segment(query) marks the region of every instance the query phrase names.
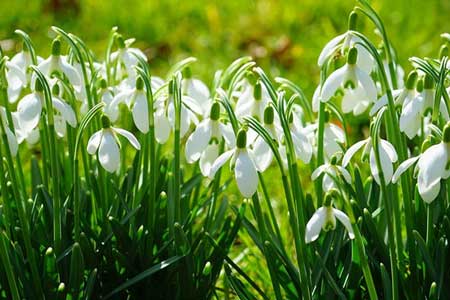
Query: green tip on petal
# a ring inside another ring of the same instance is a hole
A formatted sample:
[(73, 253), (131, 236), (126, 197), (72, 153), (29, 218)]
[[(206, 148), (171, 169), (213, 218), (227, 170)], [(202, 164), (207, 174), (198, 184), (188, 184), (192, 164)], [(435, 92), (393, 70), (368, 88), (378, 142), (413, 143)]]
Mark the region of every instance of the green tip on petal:
[(408, 75), (408, 76), (405, 87), (410, 90), (414, 89), (418, 76), (417, 71), (413, 70)]
[(144, 84), (143, 80), (139, 75), (136, 80), (136, 89), (139, 90), (143, 90)]
[(353, 11), (349, 14), (348, 23), (348, 30), (356, 30), (357, 18), (357, 13), (354, 11)]
[(37, 79), (35, 85), (35, 91), (38, 92), (43, 92), (44, 89), (42, 84), (40, 80), (41, 79)]
[(219, 102), (215, 101), (214, 103), (213, 101), (210, 111), (210, 119), (216, 121), (219, 119), (220, 115), (220, 106)]
[(51, 52), (53, 56), (60, 56), (61, 54), (61, 40), (59, 38), (55, 38), (52, 43), (52, 50)]
[(183, 69), (182, 74), (183, 78), (187, 79), (192, 78), (192, 71), (190, 67), (187, 67)]
[(105, 129), (110, 128), (111, 124), (109, 117), (105, 115), (102, 115), (101, 119), (102, 125), (103, 128)]
[(347, 63), (350, 65), (355, 65), (357, 60), (358, 52), (356, 48), (354, 47), (353, 47), (349, 50), (347, 58)]
[(262, 90), (261, 83), (259, 81), (255, 84), (254, 88), (253, 95), (256, 101), (257, 100), (261, 100), (262, 98)]
[(443, 130), (443, 140), (445, 143), (449, 143), (450, 141), (450, 120), (445, 126)]
[(273, 106), (269, 104), (270, 105), (267, 105), (264, 111), (264, 123), (268, 125), (272, 125), (274, 121), (274, 110)]
[(99, 85), (101, 89), (106, 89), (107, 87), (107, 82), (103, 77), (100, 81)]
[(242, 149), (246, 148), (247, 141), (246, 130), (244, 129), (240, 129), (237, 135), (237, 139), (236, 144), (237, 148)]
[(424, 77), (424, 89), (432, 89), (434, 88), (434, 84), (433, 77), (431, 75), (427, 74)]
[(120, 34), (116, 34), (115, 38), (115, 42), (116, 42), (118, 48), (121, 49), (125, 48), (125, 42), (122, 35)]

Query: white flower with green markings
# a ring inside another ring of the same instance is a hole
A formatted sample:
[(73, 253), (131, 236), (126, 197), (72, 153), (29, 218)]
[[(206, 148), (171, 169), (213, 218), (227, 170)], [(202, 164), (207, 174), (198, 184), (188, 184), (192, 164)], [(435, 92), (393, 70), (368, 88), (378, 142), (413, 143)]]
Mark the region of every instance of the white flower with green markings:
[(113, 173), (119, 170), (120, 166), (120, 143), (118, 142), (117, 135), (118, 134), (126, 138), (135, 149), (140, 150), (140, 144), (134, 135), (128, 131), (120, 128), (111, 127), (109, 118), (105, 115), (102, 118), (103, 128), (92, 135), (88, 141), (87, 152), (92, 155), (98, 154), (98, 159), (102, 167), (108, 172)]

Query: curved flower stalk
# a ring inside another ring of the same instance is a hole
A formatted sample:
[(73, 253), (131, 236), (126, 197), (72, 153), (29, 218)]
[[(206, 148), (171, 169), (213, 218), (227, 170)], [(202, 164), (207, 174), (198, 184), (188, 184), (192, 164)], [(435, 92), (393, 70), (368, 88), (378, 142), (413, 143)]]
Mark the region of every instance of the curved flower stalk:
[[(35, 86), (36, 90), (32, 93), (27, 95), (20, 100), (17, 107), (18, 126), (17, 131), (19, 136), (19, 141), (23, 141), (25, 138), (30, 143), (36, 143), (38, 140), (36, 127), (37, 128), (40, 120), (42, 111), (45, 104), (43, 92), (43, 88), (39, 81), (37, 81)], [(71, 106), (55, 96), (52, 96), (52, 104), (55, 114), (55, 129), (59, 137), (64, 137), (66, 130), (66, 123), (75, 128), (77, 124), (77, 122), (75, 114)], [(53, 86), (58, 88), (58, 85)]]
[(230, 124), (225, 124), (220, 121), (220, 105), (218, 102), (214, 102), (211, 107), (210, 116), (198, 124), (196, 128), (187, 140), (185, 150), (186, 159), (188, 163), (192, 163), (199, 161), (200, 170), (204, 176), (209, 176), (213, 164), (219, 155), (219, 144), (223, 137), (228, 147), (233, 148), (235, 147), (235, 138), (233, 130)]
[[(367, 155), (370, 155), (370, 166), (371, 172), (376, 182), (380, 184), (379, 170), (377, 166), (374, 148), (372, 144), (372, 138), (370, 137), (366, 139), (358, 142), (353, 145), (348, 149), (344, 155), (342, 162), (342, 166), (346, 167), (355, 153), (363, 147), (364, 147), (362, 158), (367, 157)], [(391, 143), (380, 138), (378, 146), (381, 166), (384, 177), (385, 184), (387, 184), (391, 181), (393, 174), (393, 165), (398, 159), (397, 153)]]
[(325, 198), (325, 204), (316, 211), (308, 222), (306, 226), (305, 237), (305, 242), (310, 243), (316, 240), (322, 230), (327, 231), (336, 229), (336, 218), (343, 224), (347, 231), (350, 239), (354, 239), (355, 235), (349, 218), (344, 212), (333, 207), (332, 206), (330, 193), (329, 192)]
[(350, 32), (356, 29), (357, 13), (353, 11), (349, 16), (348, 27), (348, 31), (343, 34), (337, 36), (327, 43), (321, 52), (318, 59), (318, 66), (321, 67), (329, 60), (329, 58), (338, 53), (344, 57), (346, 51), (351, 47), (355, 47), (360, 54), (355, 62), (359, 68), (370, 74), (374, 67), (374, 60), (368, 51), (361, 44), (361, 39)]
[[(52, 41), (52, 51), (51, 56), (39, 63), (37, 67), (49, 80), (54, 72), (58, 72), (66, 76), (68, 80), (74, 88), (76, 92), (80, 92), (82, 88), (82, 82), (81, 77), (77, 70), (72, 65), (67, 62), (67, 57), (61, 55), (61, 42), (58, 37)], [(34, 86), (36, 82), (36, 76), (33, 72), (31, 79), (31, 85)]]
[(206, 84), (199, 79), (193, 78), (191, 70), (188, 66), (183, 71), (182, 89), (184, 94), (190, 97), (196, 101), (199, 107), (203, 108), (203, 115), (207, 114), (210, 109), (211, 102), (210, 99), (211, 97), (210, 92)]
[[(124, 102), (132, 113), (134, 123), (137, 128), (141, 132), (145, 134), (149, 131), (149, 115), (148, 104), (144, 87), (144, 83), (141, 77), (137, 77), (135, 85), (135, 88), (129, 90), (125, 90), (117, 94), (109, 105), (105, 106), (105, 110), (113, 123), (117, 120), (119, 113), (119, 105)], [(107, 101), (110, 99), (106, 99)]]
[(8, 141), (9, 147), (11, 153), (14, 158), (17, 154), (19, 148), (18, 145), (18, 141), (15, 134), (14, 133), (10, 128), (7, 119), (6, 111), (4, 107), (0, 106), (0, 114), (1, 121), (3, 126), (0, 127), (0, 132), (3, 128), (5, 131), (5, 133)]
[(358, 50), (354, 47), (349, 50), (346, 64), (332, 73), (326, 80), (322, 88), (320, 100), (326, 102), (330, 100), (338, 90), (342, 90), (343, 96), (341, 106), (344, 113), (353, 112), (354, 115), (361, 115), (370, 105), (370, 104), (375, 102), (377, 98), (377, 89), (374, 82), (368, 73), (364, 71), (356, 65), (356, 60), (358, 56)]
[(209, 178), (213, 179), (217, 171), (230, 159), (230, 167), (234, 172), (236, 182), (241, 193), (245, 198), (249, 198), (256, 192), (258, 185), (258, 176), (255, 164), (253, 159), (249, 153), (247, 147), (247, 134), (246, 129), (240, 129), (237, 135), (235, 148), (227, 151), (220, 155), (215, 161), (211, 167), (210, 171)]
[(397, 183), (402, 174), (413, 165), (416, 164), (414, 172), (417, 176), (417, 182), (419, 194), (426, 203), (431, 203), (438, 195), (440, 190), (440, 186), (441, 179), (446, 179), (450, 177), (450, 170), (449, 166), (450, 156), (450, 127), (448, 122), (444, 130), (444, 137), (441, 143), (431, 146), (419, 155), (406, 160), (400, 164), (392, 178), (392, 183)]
[(336, 164), (336, 160), (334, 157), (331, 162), (323, 164), (314, 170), (311, 176), (311, 180), (316, 181), (323, 173), (324, 175), (322, 181), (322, 185), (323, 191), (327, 192), (333, 189), (339, 189), (339, 182), (337, 179), (339, 175), (343, 175), (342, 176), (348, 184), (352, 184), (352, 179), (350, 173), (342, 166)]
[(113, 173), (119, 170), (120, 166), (120, 144), (117, 139), (117, 134), (118, 134), (126, 138), (135, 149), (140, 150), (140, 144), (133, 134), (124, 129), (112, 127), (110, 125), (110, 121), (108, 117), (104, 115), (102, 119), (103, 128), (92, 135), (88, 141), (87, 152), (92, 155), (98, 154), (98, 159), (103, 168), (107, 171)]
[(134, 40), (132, 39), (124, 40), (122, 35), (116, 33), (115, 40), (118, 48), (119, 49), (111, 54), (111, 63), (115, 66), (114, 70), (115, 74), (115, 79), (119, 82), (126, 78), (127, 78), (132, 82), (136, 81), (137, 74), (135, 68), (138, 64), (139, 61), (136, 55), (140, 57), (145, 61), (147, 61), (146, 55), (139, 49), (130, 47)]

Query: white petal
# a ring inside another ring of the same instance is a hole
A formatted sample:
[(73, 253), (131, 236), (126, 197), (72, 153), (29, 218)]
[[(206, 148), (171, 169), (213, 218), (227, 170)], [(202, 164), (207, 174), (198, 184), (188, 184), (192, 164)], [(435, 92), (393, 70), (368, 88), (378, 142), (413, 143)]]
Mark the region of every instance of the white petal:
[(118, 170), (120, 166), (120, 151), (114, 136), (110, 130), (103, 130), (103, 134), (101, 140), (98, 152), (98, 158), (100, 163), (106, 171), (112, 173)]
[(234, 148), (236, 140), (234, 132), (232, 127), (230, 123), (224, 124), (220, 123), (222, 124), (219, 124), (220, 131), (226, 143), (229, 148)]
[(391, 161), (391, 162), (395, 163), (398, 159), (398, 157), (395, 149), (391, 143), (385, 140), (381, 139), (380, 138), (381, 147), (388, 156)]
[(211, 167), (210, 172), (208, 176), (211, 179), (213, 179), (216, 173), (231, 157), (234, 153), (235, 149), (224, 152), (223, 154), (222, 154), (216, 159)]
[[(385, 181), (385, 184), (387, 184), (391, 181), (393, 173), (393, 168), (392, 161), (389, 155), (384, 147), (380, 146), (379, 149), (379, 153), (380, 163), (384, 177)], [(370, 152), (370, 162), (371, 172), (375, 180), (379, 185), (380, 183), (379, 170), (377, 165), (376, 162), (376, 158), (374, 149), (373, 146)]]
[(321, 165), (314, 170), (311, 176), (311, 180), (313, 180), (313, 181), (317, 179), (325, 170), (329, 168), (329, 165), (327, 164), (323, 164), (325, 165)]
[(70, 83), (75, 87), (79, 89), (81, 88), (82, 83), (81, 78), (78, 72), (73, 66), (69, 64), (63, 59), (61, 59), (61, 68), (62, 72), (66, 75)]
[(348, 216), (340, 210), (333, 208), (333, 212), (337, 219), (344, 225), (348, 232), (349, 236), (350, 239), (354, 239), (355, 237), (351, 223)]
[(315, 241), (318, 237), (321, 231), (323, 225), (325, 221), (326, 214), (326, 210), (324, 207), (320, 207), (313, 215), (306, 225), (305, 238), (305, 242), (308, 243)]
[(403, 173), (410, 167), (418, 160), (420, 156), (416, 156), (408, 159), (404, 161), (399, 165), (392, 178), (392, 182), (395, 184)]
[(351, 146), (346, 152), (343, 158), (342, 162), (342, 166), (345, 167), (347, 166), (354, 154), (368, 142), (368, 138), (364, 140), (360, 141)]
[(215, 143), (211, 143), (213, 144), (209, 144), (205, 150), (201, 155), (199, 162), (199, 166), (203, 176), (209, 176), (210, 172), (211, 172), (211, 168), (213, 164), (219, 155), (219, 146)]
[(291, 133), (292, 137), (296, 154), (304, 163), (308, 163), (311, 159), (313, 150), (310, 142), (305, 134), (300, 130), (295, 130)]
[(322, 86), (318, 85), (315, 90), (313, 95), (312, 102), (312, 108), (313, 112), (318, 112), (319, 110), (320, 101), (321, 93), (321, 87)]
[(438, 195), (440, 191), (440, 180), (435, 181), (428, 185), (424, 184), (425, 179), (421, 176), (419, 174), (418, 179), (418, 189), (419, 193), (424, 201), (427, 203), (431, 203)]
[(241, 150), (237, 156), (235, 168), (235, 176), (239, 190), (244, 197), (249, 198), (256, 192), (258, 184), (258, 175), (254, 164), (249, 155), (247, 151)]
[(377, 99), (377, 89), (375, 84), (369, 74), (363, 71), (358, 67), (356, 67), (355, 70), (357, 78), (360, 83), (362, 87), (365, 91), (368, 98), (371, 102), (375, 102)]
[(55, 110), (59, 112), (64, 120), (65, 121), (72, 127), (76, 127), (77, 123), (75, 113), (70, 105), (59, 99), (55, 97), (52, 97), (52, 103)]
[[(434, 145), (427, 149), (420, 157), (417, 164), (418, 172), (418, 182), (419, 191), (424, 199), (423, 193), (428, 200), (435, 194), (436, 184), (438, 182), (443, 178), (446, 172), (446, 167), (448, 160), (448, 147), (445, 143), (441, 142), (440, 144)], [(429, 192), (427, 191), (432, 191), (433, 193)]]
[(165, 115), (158, 112), (155, 116), (155, 137), (158, 143), (162, 144), (166, 143), (170, 135), (171, 127), (169, 121)]
[(135, 102), (132, 109), (132, 113), (134, 122), (139, 131), (145, 134), (149, 131), (149, 115), (147, 99), (143, 93), (138, 93), (140, 94), (136, 95)]
[(6, 126), (5, 131), (9, 145), (9, 149), (13, 157), (14, 155), (14, 158), (17, 154), (18, 150), (18, 143), (16, 137), (11, 130), (7, 127)]
[(192, 163), (198, 160), (205, 149), (208, 145), (210, 141), (211, 137), (211, 119), (205, 119), (200, 123), (194, 131), (189, 137), (186, 143), (185, 152), (186, 158), (188, 163)]
[(333, 51), (335, 51), (338, 44), (342, 42), (342, 41), (346, 35), (346, 33), (339, 35), (334, 38), (328, 42), (322, 50), (319, 56), (318, 61), (318, 66), (321, 67), (325, 62), (328, 57), (333, 54)]
[(187, 84), (187, 94), (191, 97), (202, 107), (207, 104), (208, 101), (210, 97), (210, 93), (208, 88), (201, 80), (197, 79), (187, 79), (189, 80), (184, 80), (183, 84)]
[(257, 169), (259, 172), (263, 172), (269, 167), (272, 162), (273, 156), (272, 151), (268, 144), (260, 137), (258, 137), (255, 142), (253, 146), (252, 154), (254, 158), (255, 165)]
[(344, 178), (346, 182), (350, 184), (352, 183), (352, 179), (350, 174), (344, 167), (340, 166), (336, 166), (338, 170), (339, 170), (341, 174)]
[(89, 138), (87, 146), (87, 152), (92, 155), (96, 153), (100, 144), (101, 138), (102, 138), (103, 130), (100, 130), (96, 132)]
[(112, 127), (111, 129), (113, 130), (122, 136), (126, 138), (135, 149), (140, 150), (140, 144), (134, 135), (130, 132), (126, 130), (119, 128)]
[(35, 92), (24, 97), (18, 104), (17, 109), (19, 120), (20, 126), (22, 130), (27, 133), (31, 132), (38, 124), (40, 119), (42, 109), (42, 105), (40, 97)]
[(321, 101), (325, 102), (329, 100), (335, 94), (336, 90), (340, 87), (343, 82), (344, 78), (345, 75), (348, 70), (348, 66), (347, 64), (333, 72), (326, 80), (322, 88), (321, 99)]

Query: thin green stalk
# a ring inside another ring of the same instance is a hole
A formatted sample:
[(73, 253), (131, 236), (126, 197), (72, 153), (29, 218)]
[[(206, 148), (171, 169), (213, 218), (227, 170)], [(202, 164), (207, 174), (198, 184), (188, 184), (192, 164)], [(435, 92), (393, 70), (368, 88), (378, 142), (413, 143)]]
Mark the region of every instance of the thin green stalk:
[(1, 232), (0, 235), (0, 256), (4, 267), (11, 292), (12, 298), (14, 300), (20, 300), (20, 293), (19, 295), (18, 289), (15, 278), (16, 278), (9, 256), (10, 250), (7, 245), (8, 238), (5, 232)]
[(174, 222), (181, 222), (181, 211), (180, 213), (181, 205), (181, 197), (180, 158), (180, 151), (181, 153), (180, 144), (181, 146), (180, 128), (182, 103), (181, 94), (181, 85), (180, 81), (179, 76), (175, 76), (173, 80), (173, 92), (175, 112), (174, 140), (174, 148), (173, 155), (174, 153), (173, 166), (174, 177), (173, 194), (172, 192), (174, 203), (175, 203)]

